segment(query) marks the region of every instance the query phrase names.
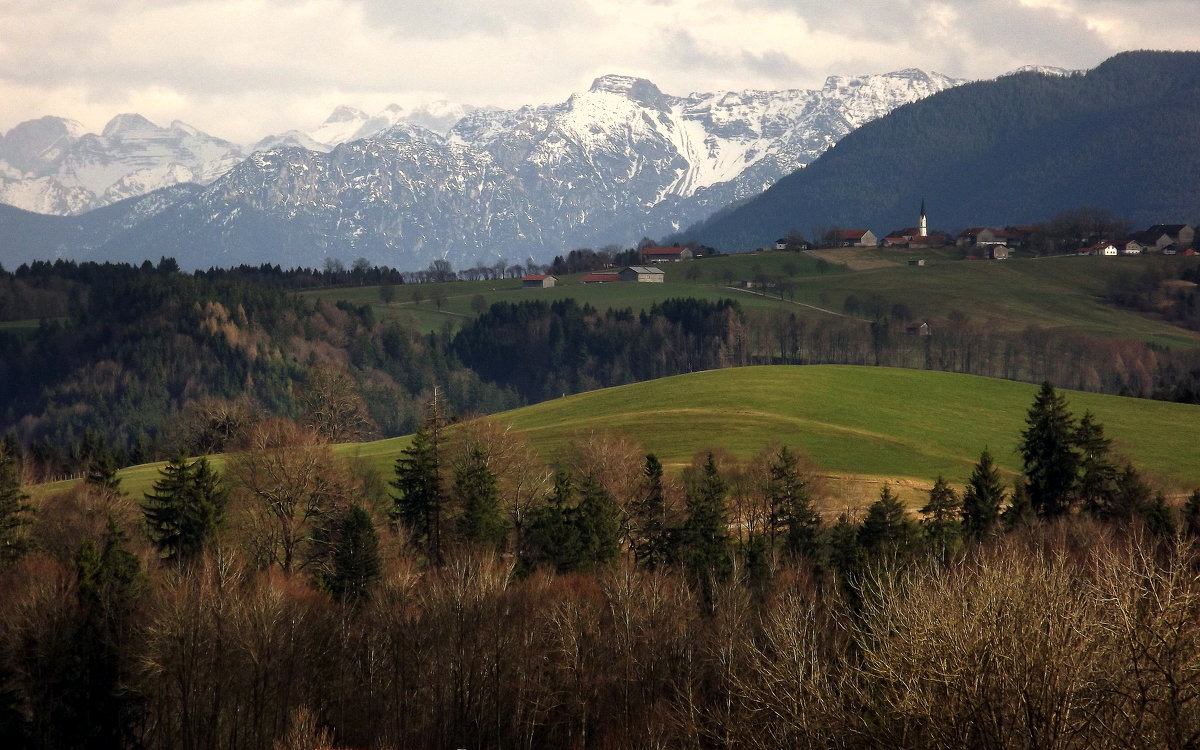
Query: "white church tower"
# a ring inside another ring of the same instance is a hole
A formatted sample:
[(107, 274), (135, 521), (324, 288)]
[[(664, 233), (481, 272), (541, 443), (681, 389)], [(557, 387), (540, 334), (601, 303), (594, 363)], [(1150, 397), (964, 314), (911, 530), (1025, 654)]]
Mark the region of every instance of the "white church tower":
[(924, 200), (922, 197), (919, 220), (919, 236), (923, 238), (927, 236), (927, 220)]

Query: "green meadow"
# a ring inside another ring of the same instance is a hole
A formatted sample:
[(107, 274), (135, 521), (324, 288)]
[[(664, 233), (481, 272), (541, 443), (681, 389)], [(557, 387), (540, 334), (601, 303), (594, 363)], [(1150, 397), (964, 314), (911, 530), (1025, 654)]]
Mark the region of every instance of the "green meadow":
[[(812, 253), (764, 252), (716, 257), (661, 266), (667, 275), (664, 284), (611, 283), (579, 285), (579, 275), (566, 276), (552, 289), (522, 289), (519, 280), (456, 282), (397, 286), (395, 302), (383, 304), (377, 287), (342, 287), (305, 293), (331, 302), (345, 300), (357, 305), (371, 305), (377, 318), (399, 320), (425, 331), (440, 330), (476, 316), (478, 305), (502, 301), (575, 299), (601, 309), (633, 308), (638, 311), (671, 296), (714, 300), (733, 296), (748, 308), (783, 309), (808, 318), (841, 314), (847, 297), (853, 295), (864, 302), (876, 295), (884, 300), (888, 309), (899, 302), (907, 306), (915, 319), (963, 317), (1005, 330), (1022, 330), (1031, 326), (1074, 329), (1101, 337), (1134, 338), (1177, 350), (1200, 346), (1200, 333), (1187, 331), (1155, 317), (1112, 307), (1102, 297), (1109, 279), (1117, 273), (1137, 273), (1159, 264), (1195, 264), (1199, 258), (1127, 257), (1074, 257), (1020, 258), (1003, 261), (963, 261), (956, 250), (917, 251), (873, 249), (853, 249)], [(792, 287), (786, 300), (737, 287), (758, 277), (784, 280)], [(908, 267), (908, 258), (923, 258), (926, 266)], [(413, 302), (414, 291), (423, 299)]]
[[(1038, 388), (1034, 385), (944, 372), (845, 366), (775, 366), (708, 371), (574, 395), (496, 415), (527, 435), (548, 463), (563, 455), (571, 442), (594, 431), (627, 435), (678, 471), (698, 452), (720, 448), (746, 459), (774, 441), (800, 449), (814, 459), (835, 489), (844, 482), (846, 500), (862, 500), (886, 480), (908, 489), (907, 497), (914, 502), (939, 474), (961, 486), (985, 447), (1011, 478), (1021, 469), (1017, 448), (1026, 413)], [(1196, 440), (1200, 406), (1065, 391), (1071, 410), (1078, 416), (1090, 410), (1103, 425), (1117, 452), (1131, 459), (1148, 478), (1175, 496), (1200, 485), (1200, 441)], [(408, 442), (406, 437), (336, 447), (338, 452), (389, 478), (393, 463)], [(121, 472), (124, 489), (136, 496), (150, 488), (161, 464), (132, 467)], [(39, 493), (64, 484), (39, 487)]]

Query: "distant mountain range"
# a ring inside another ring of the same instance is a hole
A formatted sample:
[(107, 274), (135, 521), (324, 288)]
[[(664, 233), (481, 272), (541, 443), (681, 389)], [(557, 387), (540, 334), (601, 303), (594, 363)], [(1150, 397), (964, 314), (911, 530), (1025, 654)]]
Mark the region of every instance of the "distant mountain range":
[[(11, 210), (0, 213), (0, 227), (9, 239), (0, 246), (0, 261), (8, 265), (45, 255), (131, 260), (173, 255), (187, 268), (248, 262), (318, 265), (327, 257), (358, 258), (410, 269), (443, 257), (459, 265), (502, 258), (542, 260), (576, 246), (632, 243), (641, 237), (681, 229), (731, 202), (751, 198), (784, 175), (811, 162), (850, 131), (901, 106), (963, 83), (937, 74), (906, 70), (882, 75), (831, 78), (818, 90), (718, 92), (671, 97), (644, 79), (607, 75), (563, 103), (500, 110), (441, 103), (409, 112), (393, 106), (372, 117), (350, 107), (338, 108), (322, 126), (306, 132), (290, 131), (244, 147), (210, 136), (177, 122), (163, 129), (134, 114), (117, 117), (97, 136), (60, 117), (22, 123), (0, 139), (0, 201), (52, 218)], [(100, 219), (84, 212), (106, 206)], [(34, 245), (15, 242), (14, 237), (34, 238)]]
[(808, 235), (819, 228), (870, 229), (878, 235), (913, 224), (922, 198), (928, 207), (930, 229), (957, 230), (972, 226), (1026, 224), (1050, 218), (1057, 212), (1084, 206), (1105, 209), (1138, 225), (1200, 221), (1200, 191), (1196, 187), (1200, 155), (1200, 52), (1130, 52), (1115, 56), (1089, 72), (1065, 75), (1031, 71), (961, 86), (898, 109), (854, 131), (808, 167), (782, 179), (758, 197), (726, 209), (675, 238), (702, 242), (730, 251), (761, 246), (795, 229)]

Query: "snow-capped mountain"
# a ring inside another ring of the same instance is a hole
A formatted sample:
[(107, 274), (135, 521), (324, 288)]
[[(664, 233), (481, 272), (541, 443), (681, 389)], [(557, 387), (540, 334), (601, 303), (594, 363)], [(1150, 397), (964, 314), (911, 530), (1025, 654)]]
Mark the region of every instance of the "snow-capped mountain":
[(399, 126), (411, 126), (443, 135), (466, 115), (482, 108), (444, 101), (435, 101), (410, 110), (393, 103), (372, 117), (354, 107), (338, 106), (320, 126), (307, 131), (292, 130), (264, 138), (251, 147), (250, 151), (262, 151), (284, 147), (298, 147), (310, 150), (326, 152), (341, 144), (378, 136)]
[(136, 114), (121, 114), (112, 119), (99, 135), (85, 132), (77, 122), (50, 116), (20, 124), (0, 139), (0, 202), (39, 212), (63, 215), (75, 214), (184, 182), (208, 183), (220, 177), (245, 158), (243, 147), (215, 137), (177, 121), (164, 129)]
[[(119, 116), (97, 137), (64, 123), (0, 140), (1, 175), (26, 174), (30, 179), (6, 182), (4, 195), (17, 196), (20, 184), (42, 196), (38, 209), (113, 200), (174, 182), (199, 182), (206, 187), (107, 244), (117, 256), (175, 254), (185, 266), (252, 262), (319, 265), (325, 257), (358, 258), (410, 269), (441, 257), (459, 264), (501, 258), (549, 257), (572, 247), (628, 244), (691, 224), (732, 201), (754, 196), (794, 169), (805, 166), (851, 130), (900, 106), (964, 82), (933, 73), (905, 70), (887, 74), (830, 78), (818, 90), (730, 91), (672, 96), (643, 79), (609, 74), (561, 103), (506, 110), (482, 109), (442, 102), (409, 111), (394, 105), (372, 116), (352, 107), (338, 107), (319, 128), (274, 135), (249, 149), (254, 155), (240, 162), (228, 149), (192, 147), (196, 160), (153, 158), (149, 155), (182, 152), (183, 126), (159, 129), (137, 116)], [(51, 168), (31, 175), (29, 152), (60, 152)], [(119, 156), (105, 155), (102, 146), (120, 147)]]

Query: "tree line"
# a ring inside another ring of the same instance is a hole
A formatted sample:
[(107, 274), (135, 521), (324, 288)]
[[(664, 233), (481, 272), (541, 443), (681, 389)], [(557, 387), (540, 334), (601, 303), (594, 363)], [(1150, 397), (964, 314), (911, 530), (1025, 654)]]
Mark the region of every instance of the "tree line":
[(417, 434), (386, 477), (335, 453), (319, 432), (288, 420), (264, 420), (238, 435), (220, 475), (206, 459), (173, 458), (144, 498), (125, 496), (112, 465), (93, 465), (79, 487), (31, 503), (21, 490), (14, 456), (0, 453), (0, 669), (0, 737), (8, 747), (594, 747), (861, 746), (1182, 747), (1199, 739), (1200, 577), (1200, 491), (1175, 508), (1110, 453), (1103, 429), (1089, 413), (1077, 418), (1048, 383), (1029, 409), (1021, 439), (1022, 473), (1009, 488), (985, 451), (962, 492), (939, 477), (914, 516), (887, 485), (864, 513), (839, 513), (814, 464), (791, 448), (772, 444), (745, 462), (712, 448), (671, 473), (627, 437), (583, 434), (552, 467), (506, 425), (486, 419), (451, 424), (436, 391)]

